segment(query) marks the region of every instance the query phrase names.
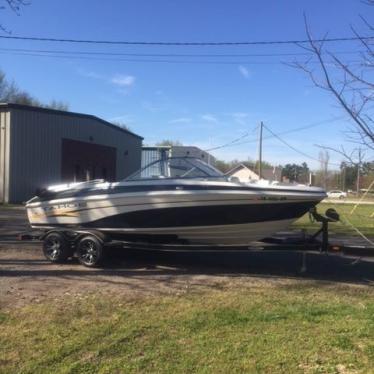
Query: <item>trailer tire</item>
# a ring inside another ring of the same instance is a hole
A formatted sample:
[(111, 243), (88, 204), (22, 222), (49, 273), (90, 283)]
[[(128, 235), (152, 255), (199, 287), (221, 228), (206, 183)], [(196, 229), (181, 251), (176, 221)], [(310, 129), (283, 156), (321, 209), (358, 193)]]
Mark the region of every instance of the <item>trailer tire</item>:
[(62, 263), (66, 261), (71, 255), (71, 247), (69, 242), (63, 234), (58, 232), (51, 232), (44, 237), (43, 244), (43, 253), (46, 258), (50, 261), (54, 263)]
[(104, 255), (104, 249), (103, 242), (93, 235), (85, 235), (80, 239), (78, 243), (77, 248), (78, 261), (83, 265), (87, 267), (96, 267), (102, 263)]

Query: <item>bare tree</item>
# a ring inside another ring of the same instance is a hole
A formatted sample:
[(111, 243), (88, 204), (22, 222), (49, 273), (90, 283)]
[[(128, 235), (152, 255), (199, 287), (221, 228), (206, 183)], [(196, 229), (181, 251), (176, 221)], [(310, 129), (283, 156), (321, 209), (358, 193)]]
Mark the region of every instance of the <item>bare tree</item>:
[(323, 185), (324, 189), (327, 189), (328, 179), (328, 168), (330, 156), (329, 157), (329, 152), (326, 150), (321, 150), (319, 153), (320, 166), (321, 176), (321, 181)]
[[(25, 0), (0, 0), (0, 10), (6, 10), (8, 9), (12, 11), (17, 15), (20, 15), (20, 12), (22, 7), (30, 4), (30, 2)], [(10, 31), (4, 26), (0, 23), (0, 31), (7, 32), (5, 33), (10, 33)]]
[(161, 141), (157, 143), (156, 142), (156, 146), (180, 146), (184, 145), (178, 140), (175, 140), (165, 139)]
[(130, 127), (125, 123), (121, 121), (112, 121), (111, 123), (119, 127), (128, 131), (131, 131)]
[(5, 73), (0, 70), (0, 102), (6, 102), (27, 105), (35, 106), (65, 111), (68, 110), (69, 106), (66, 102), (56, 100), (52, 100), (48, 103), (44, 103), (39, 100), (34, 96), (22, 89), (20, 89), (14, 81), (9, 81), (6, 77)]
[[(359, 60), (354, 62), (345, 61), (329, 51), (325, 46), (324, 39), (326, 39), (327, 35), (320, 41), (316, 41), (312, 36), (306, 17), (304, 15), (306, 32), (308, 40), (308, 44), (299, 44), (300, 47), (306, 50), (310, 53), (310, 57), (304, 62), (296, 61), (291, 65), (300, 69), (307, 74), (315, 85), (330, 94), (347, 114), (353, 125), (352, 130), (347, 133), (349, 140), (358, 143), (362, 146), (374, 150), (374, 118), (372, 114), (374, 101), (374, 82), (371, 80), (374, 66), (374, 27), (364, 17), (360, 17), (367, 31), (365, 35), (358, 33), (355, 28), (351, 27), (352, 32), (356, 38), (359, 46), (357, 56)], [(342, 154), (348, 159), (353, 157), (347, 154), (343, 148), (337, 151)], [(374, 6), (374, 0), (367, 0), (364, 2), (370, 6)]]

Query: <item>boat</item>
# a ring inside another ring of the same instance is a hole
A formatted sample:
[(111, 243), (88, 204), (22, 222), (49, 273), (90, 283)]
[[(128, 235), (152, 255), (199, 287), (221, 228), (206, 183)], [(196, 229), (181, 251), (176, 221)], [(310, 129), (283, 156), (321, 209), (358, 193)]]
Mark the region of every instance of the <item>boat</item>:
[(51, 186), (41, 191), (25, 204), (31, 228), (48, 231), (54, 229), (71, 231), (84, 230), (94, 230), (110, 237), (131, 241), (160, 242), (172, 241), (189, 244), (230, 245), (245, 245), (285, 229), (295, 220), (303, 215), (326, 197), (325, 191), (320, 188), (296, 184), (275, 183), (261, 180), (257, 181), (240, 182), (234, 178), (229, 178), (212, 166), (199, 159), (190, 157), (169, 157), (152, 163), (120, 182), (110, 182), (99, 180)]

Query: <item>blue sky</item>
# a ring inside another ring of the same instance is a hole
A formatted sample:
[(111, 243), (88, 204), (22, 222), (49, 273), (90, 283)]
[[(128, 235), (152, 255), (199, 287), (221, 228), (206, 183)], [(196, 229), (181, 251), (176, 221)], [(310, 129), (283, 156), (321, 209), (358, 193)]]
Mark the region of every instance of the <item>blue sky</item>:
[[(19, 85), (43, 101), (54, 99), (66, 101), (72, 111), (94, 114), (105, 119), (124, 122), (135, 132), (143, 136), (147, 145), (165, 139), (173, 139), (205, 149), (215, 147), (247, 134), (238, 145), (220, 149), (213, 152), (215, 156), (226, 160), (256, 158), (258, 124), (261, 120), (276, 133), (320, 122), (324, 123), (306, 130), (283, 135), (286, 141), (317, 159), (319, 150), (314, 144), (333, 146), (345, 144), (347, 148), (352, 147), (343, 134), (349, 125), (342, 111), (328, 95), (316, 88), (303, 73), (283, 64), (293, 58), (288, 56), (172, 57), (86, 56), (82, 58), (65, 54), (61, 58), (11, 52), (3, 49), (25, 49), (88, 52), (151, 54), (277, 54), (303, 52), (298, 46), (198, 47), (118, 46), (16, 41), (0, 39), (0, 68)], [(364, 30), (359, 14), (370, 16), (368, 7), (358, 0), (282, 0), (253, 1), (143, 0), (132, 1), (112, 0), (108, 1), (94, 0), (32, 0), (30, 5), (23, 8), (19, 16), (7, 11), (0, 11), (0, 22), (12, 31), (12, 35), (84, 39), (158, 41), (240, 41), (304, 39), (303, 11), (307, 14), (314, 36), (321, 37), (328, 31), (330, 37), (351, 36), (350, 24)], [(274, 164), (305, 161), (315, 169), (319, 164), (293, 151), (275, 139), (267, 139), (264, 143), (264, 158)], [(331, 43), (329, 49), (335, 52), (344, 52), (347, 60), (353, 59), (359, 45), (352, 43)], [(331, 153), (331, 162), (340, 162), (340, 157)], [(154, 60), (180, 61), (177, 63), (161, 63)], [(342, 119), (329, 122), (337, 117)]]

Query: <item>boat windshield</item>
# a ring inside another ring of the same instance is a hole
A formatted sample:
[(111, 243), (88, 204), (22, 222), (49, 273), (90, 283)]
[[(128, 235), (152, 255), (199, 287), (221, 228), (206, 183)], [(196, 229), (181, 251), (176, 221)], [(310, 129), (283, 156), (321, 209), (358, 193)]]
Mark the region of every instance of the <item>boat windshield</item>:
[(218, 170), (199, 159), (190, 157), (171, 157), (169, 158), (161, 159), (151, 163), (133, 174), (126, 179), (128, 181), (151, 179), (171, 179), (180, 178), (184, 179), (199, 178), (209, 178), (222, 179), (226, 177)]

